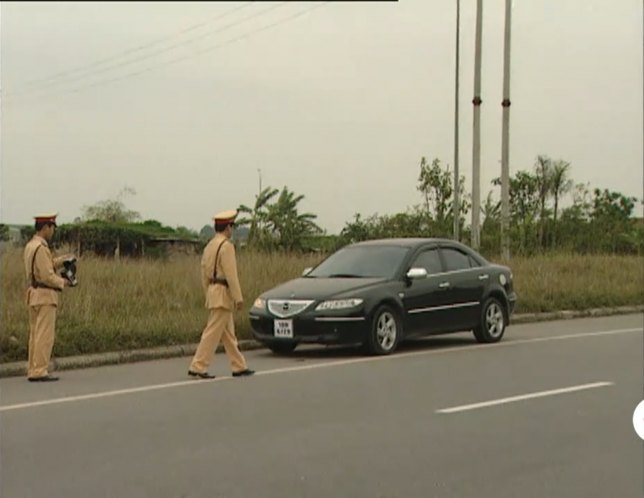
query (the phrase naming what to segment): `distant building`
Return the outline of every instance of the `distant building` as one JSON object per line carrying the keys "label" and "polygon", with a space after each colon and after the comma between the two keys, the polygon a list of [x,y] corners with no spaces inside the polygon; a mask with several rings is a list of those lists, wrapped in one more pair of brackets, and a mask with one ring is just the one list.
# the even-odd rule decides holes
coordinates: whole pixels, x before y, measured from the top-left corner
{"label": "distant building", "polygon": [[185,239],[174,237],[157,237],[149,240],[147,244],[148,251],[151,248],[156,248],[161,249],[164,253],[169,255],[174,254],[197,254],[201,249],[202,241],[198,239]]}
{"label": "distant building", "polygon": [[18,244],[23,243],[22,231],[25,227],[25,225],[21,225],[9,224],[8,227],[8,240],[13,243]]}
{"label": "distant building", "polygon": [[243,246],[247,243],[250,231],[249,227],[245,226],[235,227],[233,233],[232,240],[238,244],[239,246]]}

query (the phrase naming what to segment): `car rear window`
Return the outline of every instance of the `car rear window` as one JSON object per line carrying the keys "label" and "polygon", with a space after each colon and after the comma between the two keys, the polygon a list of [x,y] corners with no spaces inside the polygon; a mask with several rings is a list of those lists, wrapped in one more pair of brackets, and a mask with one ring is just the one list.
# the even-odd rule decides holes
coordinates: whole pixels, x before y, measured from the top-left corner
{"label": "car rear window", "polygon": [[471,268],[471,264],[470,257],[466,254],[456,249],[452,248],[443,248],[442,251],[444,258],[446,266],[446,271],[454,271],[467,269]]}

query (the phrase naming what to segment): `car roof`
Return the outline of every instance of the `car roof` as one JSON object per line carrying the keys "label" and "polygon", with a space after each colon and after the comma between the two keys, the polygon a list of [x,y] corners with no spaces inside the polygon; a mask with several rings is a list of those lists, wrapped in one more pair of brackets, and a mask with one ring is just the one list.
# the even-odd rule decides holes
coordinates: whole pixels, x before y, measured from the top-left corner
{"label": "car roof", "polygon": [[413,238],[388,238],[368,240],[354,243],[353,246],[386,245],[392,245],[406,247],[415,247],[419,245],[430,243],[451,243],[457,245],[463,245],[454,240],[441,238]]}
{"label": "car roof", "polygon": [[461,248],[474,255],[483,263],[489,263],[483,255],[469,246],[456,240],[444,238],[428,238],[410,237],[408,238],[385,238],[362,241],[351,244],[349,247],[380,246],[394,246],[414,249],[427,244],[438,244]]}

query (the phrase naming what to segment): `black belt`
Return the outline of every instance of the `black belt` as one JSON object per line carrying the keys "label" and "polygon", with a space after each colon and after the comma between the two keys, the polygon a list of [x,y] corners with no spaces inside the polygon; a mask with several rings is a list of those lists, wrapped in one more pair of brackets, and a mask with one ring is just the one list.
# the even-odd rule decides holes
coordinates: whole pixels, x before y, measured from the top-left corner
{"label": "black belt", "polygon": [[61,292],[61,289],[54,287],[49,286],[41,283],[36,282],[32,282],[31,288],[44,288],[54,290],[60,292]]}
{"label": "black belt", "polygon": [[228,287],[228,283],[226,279],[222,278],[211,278],[210,281],[211,284],[219,284]]}

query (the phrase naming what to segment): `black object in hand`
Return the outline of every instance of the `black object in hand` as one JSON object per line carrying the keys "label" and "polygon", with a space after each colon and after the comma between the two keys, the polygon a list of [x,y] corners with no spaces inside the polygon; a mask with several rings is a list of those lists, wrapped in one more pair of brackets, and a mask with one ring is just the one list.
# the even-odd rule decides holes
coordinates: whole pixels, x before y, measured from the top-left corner
{"label": "black object in hand", "polygon": [[71,286],[75,286],[78,285],[78,281],[76,277],[76,257],[71,257],[63,260],[63,269],[61,272],[61,276],[69,281]]}

